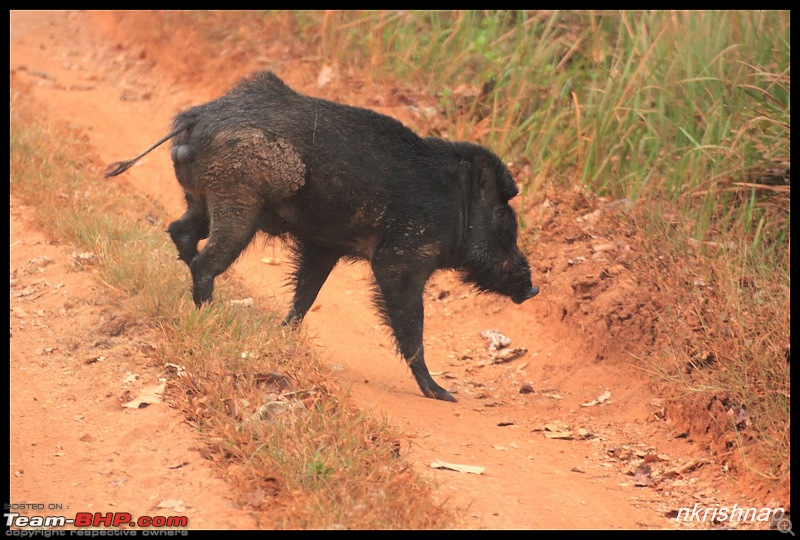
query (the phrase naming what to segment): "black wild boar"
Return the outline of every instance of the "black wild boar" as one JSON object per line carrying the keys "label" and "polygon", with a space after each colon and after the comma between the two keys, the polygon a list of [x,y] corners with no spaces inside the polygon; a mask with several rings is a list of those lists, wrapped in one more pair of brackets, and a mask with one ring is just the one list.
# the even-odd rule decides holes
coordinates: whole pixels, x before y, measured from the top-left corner
{"label": "black wild boar", "polygon": [[[536,295],[527,261],[517,247],[517,220],[508,201],[519,192],[509,171],[493,152],[474,144],[419,137],[395,119],[370,111],[297,94],[270,71],[252,75],[221,98],[186,110],[175,117],[172,131],[137,158],[110,165],[105,177],[118,175],[163,142],[173,138],[171,155],[177,179],[184,189],[188,210],[167,228],[182,260],[189,266],[193,280],[193,299],[198,306],[211,300],[214,279],[234,262],[259,231],[286,238],[294,250],[294,298],[284,322],[302,321],[332,269],[341,258],[369,260],[376,280],[376,302],[424,396],[454,402],[455,398],[431,378],[423,357],[423,289],[436,269],[455,269],[479,290],[503,294],[518,304]],[[198,252],[198,241],[209,238],[203,249]]]}

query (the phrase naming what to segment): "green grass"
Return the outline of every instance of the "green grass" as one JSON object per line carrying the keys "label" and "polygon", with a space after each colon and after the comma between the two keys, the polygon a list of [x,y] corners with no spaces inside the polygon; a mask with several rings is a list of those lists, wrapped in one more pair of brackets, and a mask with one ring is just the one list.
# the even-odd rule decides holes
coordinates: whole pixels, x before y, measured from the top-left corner
{"label": "green grass", "polygon": [[[233,279],[219,278],[215,303],[196,310],[189,294],[189,274],[184,264],[176,260],[174,247],[164,232],[163,222],[150,223],[140,209],[161,217],[165,213],[152,202],[104,179],[96,169],[79,164],[91,162],[88,148],[80,145],[81,135],[44,122],[21,98],[12,98],[10,130],[11,192],[33,208],[37,222],[48,235],[97,255],[92,267],[111,295],[120,298],[126,309],[163,330],[160,360],[184,367],[185,373],[172,379],[171,399],[209,444],[242,501],[263,501],[261,519],[268,528],[313,528],[400,529],[441,528],[453,525],[453,513],[435,500],[433,483],[419,477],[395,450],[402,439],[384,419],[371,417],[354,407],[305,342],[303,333],[281,328],[277,311],[232,305],[229,300],[246,295]],[[297,389],[287,397],[267,382],[274,373],[288,377]],[[258,414],[264,405],[277,402],[288,410],[271,416]]]}

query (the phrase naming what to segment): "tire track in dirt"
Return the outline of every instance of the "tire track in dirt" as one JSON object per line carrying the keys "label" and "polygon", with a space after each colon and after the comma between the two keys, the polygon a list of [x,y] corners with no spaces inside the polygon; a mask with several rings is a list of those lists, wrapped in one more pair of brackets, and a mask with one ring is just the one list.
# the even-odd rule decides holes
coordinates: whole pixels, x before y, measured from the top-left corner
{"label": "tire track in dirt", "polygon": [[[450,273],[437,274],[430,284],[426,298],[425,341],[431,372],[449,372],[453,379],[434,376],[446,387],[457,384],[459,403],[454,405],[423,398],[374,312],[370,299],[370,276],[365,263],[336,267],[303,324],[345,384],[350,386],[359,406],[387,415],[410,435],[414,443],[406,457],[441,483],[441,495],[468,508],[462,525],[472,528],[655,528],[675,526],[665,517],[657,496],[638,490],[615,470],[601,465],[599,457],[612,442],[663,442],[659,450],[689,457],[694,450],[687,443],[665,442],[662,427],[653,422],[646,386],[634,369],[617,368],[617,374],[595,361],[563,327],[542,324],[548,290],[519,307],[502,298],[474,295]],[[164,134],[172,116],[182,108],[214,97],[202,89],[170,86],[168,77],[146,60],[137,61],[126,47],[96,30],[98,26],[114,27],[102,14],[72,12],[14,13],[11,19],[11,64],[13,76],[29,85],[29,92],[53,117],[82,128],[105,163],[132,157]],[[269,265],[261,261],[268,257],[286,260],[280,249],[255,243],[230,270],[246,282],[257,301],[272,302],[283,312],[290,299],[282,285],[289,268],[287,264]],[[166,151],[156,151],[122,179],[164,206],[173,220],[184,212],[183,198]],[[462,354],[483,347],[479,332],[495,327],[530,352],[524,358],[508,364],[479,366]],[[533,430],[556,419],[591,429],[597,436],[589,440],[552,440]],[[426,468],[434,459],[486,467],[481,476]],[[303,90],[303,66],[287,64],[282,76],[299,90]],[[612,390],[614,400],[607,406],[582,409],[580,405],[607,390]],[[519,394],[521,382],[534,381],[537,393]],[[538,391],[550,389],[562,400]],[[37,77],[34,72],[46,73],[48,78]]]}

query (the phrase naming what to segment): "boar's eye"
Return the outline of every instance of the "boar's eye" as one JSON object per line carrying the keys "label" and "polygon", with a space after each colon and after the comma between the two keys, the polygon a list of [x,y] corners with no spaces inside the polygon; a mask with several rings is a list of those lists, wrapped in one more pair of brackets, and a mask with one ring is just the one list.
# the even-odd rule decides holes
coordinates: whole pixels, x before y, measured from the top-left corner
{"label": "boar's eye", "polygon": [[507,214],[507,209],[502,207],[495,210],[495,217],[499,219],[500,219],[504,218]]}

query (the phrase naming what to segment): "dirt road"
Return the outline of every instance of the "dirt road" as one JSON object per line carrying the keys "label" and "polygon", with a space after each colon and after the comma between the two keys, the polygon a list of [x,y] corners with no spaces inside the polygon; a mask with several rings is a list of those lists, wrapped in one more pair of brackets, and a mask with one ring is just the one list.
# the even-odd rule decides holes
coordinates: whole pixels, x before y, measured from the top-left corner
{"label": "dirt road", "polygon": [[[693,442],[676,438],[667,425],[656,418],[659,397],[650,392],[646,374],[630,365],[631,358],[598,358],[590,344],[603,339],[604,327],[589,328],[581,335],[555,315],[562,299],[552,297],[534,262],[534,283],[543,287],[540,296],[517,307],[506,299],[476,294],[449,273],[436,275],[426,293],[425,344],[430,370],[443,386],[457,390],[458,405],[423,398],[371,306],[369,268],[363,264],[337,266],[305,321],[309,333],[362,407],[385,414],[415,442],[407,458],[440,481],[442,495],[465,507],[465,528],[669,528],[679,526],[666,513],[699,501],[723,500],[726,486],[711,486],[710,479],[683,477],[651,487],[638,487],[630,473],[637,455],[667,455],[665,468],[707,456]],[[159,60],[126,43],[109,14],[74,12],[11,12],[11,88],[29,93],[51,117],[80,128],[105,163],[134,156],[164,134],[172,116],[184,107],[213,98],[215,89],[175,82]],[[129,436],[98,437],[92,429],[63,434],[59,443],[72,461],[61,460],[69,470],[108,454],[131,463],[169,452],[158,471],[140,472],[132,465],[126,467],[128,480],[123,489],[113,483],[111,468],[89,468],[87,481],[75,482],[70,474],[52,475],[55,460],[36,455],[46,441],[55,444],[46,433],[12,436],[12,466],[25,472],[11,479],[11,499],[33,501],[58,500],[103,511],[125,507],[152,513],[168,487],[195,486],[198,478],[215,487],[202,495],[186,490],[167,498],[186,501],[199,527],[254,527],[258,522],[246,514],[226,516],[232,498],[195,453],[188,457],[192,434],[166,406],[158,412],[123,416]],[[257,302],[273,302],[285,310],[289,297],[282,285],[289,268],[280,249],[254,244],[231,270],[247,283]],[[174,219],[183,214],[183,199],[166,150],[158,150],[120,178],[165,207]],[[110,376],[92,382],[92,392],[73,391],[66,408],[12,413],[12,435],[20,423],[34,421],[49,427],[85,413],[80,404],[119,390]],[[18,378],[31,359],[23,352],[12,321],[12,374],[12,405],[50,394],[65,383],[57,377]],[[529,351],[521,358],[501,365],[482,361],[486,346],[479,333],[488,329],[498,330]],[[12,212],[12,269],[40,254],[42,244],[31,244],[22,207]],[[305,63],[286,61],[279,74],[298,90],[328,96],[314,85],[317,76]],[[583,439],[548,438],[539,427],[560,422],[592,434]],[[436,459],[486,468],[482,475],[430,469],[426,466]],[[51,344],[88,330],[69,327],[70,317],[51,325]],[[172,440],[167,451],[141,437],[140,429],[168,431]],[[93,414],[119,423],[121,411],[107,403]],[[89,385],[87,369],[72,370],[71,383]],[[568,251],[531,254],[544,260],[566,259]],[[177,477],[167,466],[170,461],[191,462]],[[399,107],[379,109],[407,120],[409,111]],[[582,407],[608,390],[612,398],[596,406]],[[613,456],[616,448],[630,449],[628,460]],[[78,439],[91,431],[93,442],[88,445]],[[519,392],[528,381],[535,388],[533,393]],[[350,104],[361,105],[358,94],[352,94]],[[265,264],[264,258],[278,259],[280,264]],[[43,270],[58,273],[59,263]],[[93,473],[109,481],[92,481]]]}

